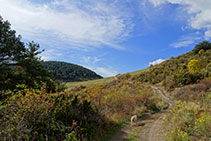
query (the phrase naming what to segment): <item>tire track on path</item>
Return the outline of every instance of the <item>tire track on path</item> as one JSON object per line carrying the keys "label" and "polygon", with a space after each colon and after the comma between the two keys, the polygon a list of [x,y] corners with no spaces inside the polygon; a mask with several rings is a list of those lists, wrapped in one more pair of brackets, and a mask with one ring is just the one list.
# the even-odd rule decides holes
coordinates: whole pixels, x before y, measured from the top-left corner
{"label": "tire track on path", "polygon": [[111,141],[128,141],[130,136],[131,135],[135,133],[137,135],[135,140],[138,141],[163,141],[165,140],[163,132],[163,124],[164,120],[166,117],[166,111],[174,106],[174,101],[169,98],[166,92],[164,92],[161,88],[153,86],[151,86],[151,87],[156,95],[161,99],[167,103],[169,105],[167,109],[162,111],[161,112],[146,116],[145,118],[141,119],[137,122],[136,126],[131,127],[130,124],[129,124],[124,127],[113,136],[110,140]]}

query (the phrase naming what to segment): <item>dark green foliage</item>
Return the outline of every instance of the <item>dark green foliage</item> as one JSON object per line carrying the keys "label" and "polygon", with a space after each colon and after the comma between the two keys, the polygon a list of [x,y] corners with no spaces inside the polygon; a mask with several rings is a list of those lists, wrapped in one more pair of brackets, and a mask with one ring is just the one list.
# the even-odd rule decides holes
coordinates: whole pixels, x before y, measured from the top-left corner
{"label": "dark green foliage", "polygon": [[7,86],[10,87],[14,87],[15,84],[12,83],[17,80],[18,80],[18,76],[13,73],[13,72],[18,64],[18,61],[24,60],[23,59],[25,55],[24,53],[26,50],[23,42],[21,42],[21,36],[16,37],[15,33],[16,33],[15,31],[10,29],[10,25],[8,21],[3,21],[2,17],[0,15],[0,73],[0,88],[1,90],[5,88],[5,83],[7,83]]}
{"label": "dark green foliage", "polygon": [[99,75],[98,75],[94,72],[81,66],[69,63],[64,62],[52,61],[45,61],[47,62],[43,62],[43,64],[44,68],[50,71],[52,71],[52,77],[56,79],[57,80],[68,82],[82,81],[89,80],[98,79],[103,78]]}
{"label": "dark green foliage", "polygon": [[21,36],[16,36],[15,31],[10,29],[10,25],[8,21],[3,21],[2,17],[0,17],[0,73],[0,90],[5,90],[9,89],[13,90],[16,89],[16,85],[20,84],[24,84],[29,88],[34,88],[41,87],[42,82],[43,83],[47,83],[49,87],[48,91],[55,90],[55,85],[51,78],[50,77],[50,73],[49,73],[44,69],[42,65],[41,60],[38,56],[42,51],[39,51],[39,45],[33,42],[31,42],[25,46],[23,42],[21,40]]}
{"label": "dark green foliage", "polygon": [[208,41],[204,41],[196,45],[194,49],[193,48],[193,52],[197,54],[199,51],[203,49],[205,51],[211,49],[211,43],[208,42]]}

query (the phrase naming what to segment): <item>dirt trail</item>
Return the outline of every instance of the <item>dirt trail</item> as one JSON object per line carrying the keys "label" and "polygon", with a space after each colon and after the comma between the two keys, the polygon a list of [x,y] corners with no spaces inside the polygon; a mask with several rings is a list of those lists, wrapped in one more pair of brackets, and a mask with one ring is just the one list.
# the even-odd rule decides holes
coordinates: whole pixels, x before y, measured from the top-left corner
{"label": "dirt trail", "polygon": [[[162,126],[165,118],[166,116],[166,110],[165,110],[158,113],[151,115],[149,115],[141,119],[139,119],[136,125],[136,126],[131,127],[130,124],[127,125],[119,131],[112,137],[110,141],[128,141],[131,136],[135,136],[135,140],[138,141],[164,141],[163,128]],[[163,90],[157,87],[153,86],[151,86],[151,87],[156,95],[169,104],[169,106],[167,110],[172,107],[174,103],[167,95]]]}

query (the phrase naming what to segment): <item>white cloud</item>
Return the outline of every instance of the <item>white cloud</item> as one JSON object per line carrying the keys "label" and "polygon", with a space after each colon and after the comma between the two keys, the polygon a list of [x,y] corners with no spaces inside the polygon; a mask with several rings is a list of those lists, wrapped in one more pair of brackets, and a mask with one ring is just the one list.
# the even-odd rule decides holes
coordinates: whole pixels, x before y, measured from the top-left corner
{"label": "white cloud", "polygon": [[182,6],[187,12],[190,16],[189,21],[189,26],[194,29],[199,30],[205,30],[205,32],[204,37],[207,39],[211,39],[211,35],[210,37],[211,31],[211,0],[149,0],[154,6],[158,6],[165,3],[176,4],[178,4]]}
{"label": "white cloud", "polygon": [[62,53],[58,53],[56,50],[52,49],[44,51],[41,55],[41,59],[45,61],[46,61],[50,60],[55,59],[62,56]]}
{"label": "white cloud", "polygon": [[170,45],[171,46],[175,48],[179,48],[186,47],[193,44],[194,43],[199,40],[202,39],[200,34],[199,33],[195,35],[190,35],[181,37],[178,41],[175,42]]}
{"label": "white cloud", "polygon": [[84,56],[82,61],[87,64],[95,64],[101,61],[102,59],[99,57],[98,57]]}
{"label": "white cloud", "polygon": [[92,65],[80,64],[81,66],[85,66],[84,67],[89,69],[104,77],[111,77],[117,75],[118,73],[116,70],[111,67],[100,67],[96,65]]}
{"label": "white cloud", "polygon": [[111,67],[111,66],[104,62],[106,54],[101,54],[103,55],[93,56],[77,56],[77,58],[80,58],[80,63],[79,63],[80,65],[90,69],[91,70],[92,70],[98,74],[99,74],[104,77],[109,77],[114,76],[119,73],[114,69],[116,68]]}
{"label": "white cloud", "polygon": [[103,75],[105,77],[109,77],[114,76],[118,74],[118,72],[112,69],[100,67],[97,67],[95,70],[97,73]]}
{"label": "white cloud", "polygon": [[166,0],[149,0],[154,6],[158,6],[166,2]]}
{"label": "white cloud", "polygon": [[158,59],[149,63],[149,66],[159,64],[163,62],[164,61],[166,60],[159,58],[161,59]]}
{"label": "white cloud", "polygon": [[207,40],[210,39],[211,39],[211,30],[205,32],[205,36]]}
{"label": "white cloud", "polygon": [[35,40],[39,42],[49,42],[50,46],[52,43],[48,40],[64,42],[70,46],[81,49],[86,49],[89,47],[97,47],[106,46],[111,47],[117,49],[123,49],[123,47],[119,46],[118,43],[126,39],[130,36],[130,32],[133,31],[133,25],[131,21],[131,15],[128,11],[127,8],[118,1],[110,3],[106,0],[102,1],[95,1],[89,0],[85,1],[81,0],[53,0],[51,2],[44,4],[37,4],[33,3],[28,0],[0,0],[0,13],[4,19],[9,20],[13,28],[27,40]]}

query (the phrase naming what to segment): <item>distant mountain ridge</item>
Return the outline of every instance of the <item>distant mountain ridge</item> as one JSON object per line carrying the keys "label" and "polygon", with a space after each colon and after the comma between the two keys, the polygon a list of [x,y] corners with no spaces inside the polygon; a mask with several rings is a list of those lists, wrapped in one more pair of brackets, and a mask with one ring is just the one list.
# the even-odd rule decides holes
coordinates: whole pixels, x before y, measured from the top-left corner
{"label": "distant mountain ridge", "polygon": [[95,72],[81,66],[65,62],[55,61],[46,61],[42,63],[44,64],[43,65],[46,70],[52,71],[52,77],[58,80],[66,82],[73,82],[82,81],[98,79],[104,78],[103,77],[95,73]]}

